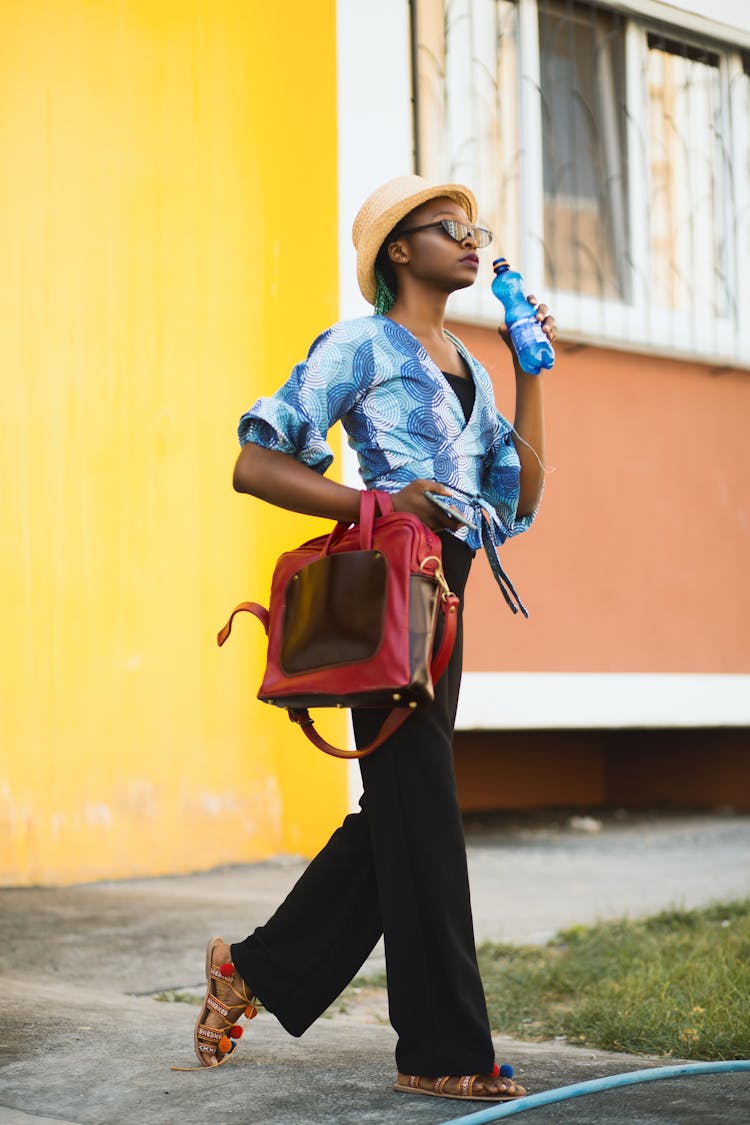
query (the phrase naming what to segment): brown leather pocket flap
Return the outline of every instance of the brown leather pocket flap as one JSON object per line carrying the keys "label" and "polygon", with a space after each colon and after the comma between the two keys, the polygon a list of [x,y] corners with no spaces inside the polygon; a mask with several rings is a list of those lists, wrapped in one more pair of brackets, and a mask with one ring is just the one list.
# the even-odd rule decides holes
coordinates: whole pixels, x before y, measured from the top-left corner
{"label": "brown leather pocket flap", "polygon": [[380,645],[386,606],[387,562],[379,551],[348,551],[324,557],[302,568],[287,584],[280,658],[281,669],[289,675],[370,659]]}

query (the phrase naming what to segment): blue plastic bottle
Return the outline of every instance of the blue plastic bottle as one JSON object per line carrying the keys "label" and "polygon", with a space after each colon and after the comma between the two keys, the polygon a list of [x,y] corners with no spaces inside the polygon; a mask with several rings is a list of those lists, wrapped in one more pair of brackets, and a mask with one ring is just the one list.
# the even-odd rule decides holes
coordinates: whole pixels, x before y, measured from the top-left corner
{"label": "blue plastic bottle", "polygon": [[510,270],[507,260],[500,258],[493,262],[495,274],[492,284],[492,292],[504,306],[506,323],[521,367],[527,374],[538,375],[542,369],[551,369],[555,359],[554,349],[543,331],[534,309],[524,295],[523,279],[518,272]]}

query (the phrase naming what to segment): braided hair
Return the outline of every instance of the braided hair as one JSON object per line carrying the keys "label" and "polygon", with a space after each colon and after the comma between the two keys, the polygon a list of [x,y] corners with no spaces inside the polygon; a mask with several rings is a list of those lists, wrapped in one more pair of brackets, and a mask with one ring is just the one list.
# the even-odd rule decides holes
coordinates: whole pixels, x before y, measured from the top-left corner
{"label": "braided hair", "polygon": [[395,302],[397,291],[397,283],[395,270],[388,254],[388,246],[396,236],[396,228],[394,228],[383,242],[376,257],[375,266],[376,290],[374,305],[374,313],[384,315],[389,312]]}

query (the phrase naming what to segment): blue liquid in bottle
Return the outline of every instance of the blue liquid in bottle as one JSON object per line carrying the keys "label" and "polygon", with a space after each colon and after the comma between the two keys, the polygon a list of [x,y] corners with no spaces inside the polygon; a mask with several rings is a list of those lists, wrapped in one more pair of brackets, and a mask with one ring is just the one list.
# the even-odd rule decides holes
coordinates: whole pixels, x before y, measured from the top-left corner
{"label": "blue liquid in bottle", "polygon": [[527,374],[538,375],[542,369],[551,369],[555,359],[554,349],[543,331],[534,309],[525,297],[523,279],[518,272],[510,270],[508,263],[503,257],[492,262],[495,274],[492,284],[492,292],[504,306],[506,323],[521,367]]}

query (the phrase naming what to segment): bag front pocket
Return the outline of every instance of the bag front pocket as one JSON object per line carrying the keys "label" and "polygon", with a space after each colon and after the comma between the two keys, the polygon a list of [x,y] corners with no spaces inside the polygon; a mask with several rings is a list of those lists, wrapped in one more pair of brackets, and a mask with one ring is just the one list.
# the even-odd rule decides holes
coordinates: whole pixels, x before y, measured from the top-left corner
{"label": "bag front pocket", "polygon": [[345,663],[355,663],[371,659],[381,644],[385,618],[387,591],[387,561],[379,551],[369,550],[328,555],[302,568],[290,580],[286,588],[280,658],[280,666],[286,675],[301,674]]}

